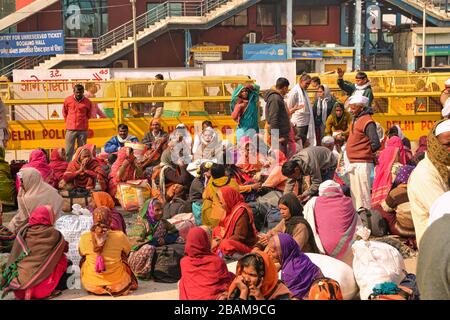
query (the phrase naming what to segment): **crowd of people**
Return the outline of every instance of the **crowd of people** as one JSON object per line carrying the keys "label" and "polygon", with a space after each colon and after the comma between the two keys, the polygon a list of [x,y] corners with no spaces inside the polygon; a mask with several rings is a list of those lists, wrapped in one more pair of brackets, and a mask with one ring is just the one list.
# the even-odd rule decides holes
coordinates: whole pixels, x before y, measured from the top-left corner
{"label": "crowd of people", "polygon": [[[54,225],[62,215],[66,202],[81,195],[87,199],[84,206],[92,212],[92,226],[79,239],[80,275],[83,288],[91,294],[125,295],[138,288],[138,280],[151,280],[163,246],[174,258],[180,250],[179,299],[227,299],[231,300],[314,299],[318,285],[327,284],[330,299],[342,299],[337,282],[327,277],[308,254],[326,255],[351,267],[354,259],[352,245],[362,227],[374,230],[366,217],[379,216],[387,225],[386,234],[398,235],[412,249],[419,249],[418,285],[422,298],[449,298],[446,271],[450,263],[447,250],[449,217],[450,138],[449,99],[443,103],[443,119],[436,122],[428,136],[421,137],[418,148],[413,148],[399,126],[384,129],[372,117],[373,92],[366,74],[358,71],[354,84],[343,80],[344,72],[339,70],[338,86],[350,96],[344,104],[333,96],[327,86],[304,73],[290,91],[288,79],[279,78],[274,86],[265,93],[265,130],[260,130],[258,113],[259,85],[242,85],[236,88],[230,105],[231,117],[237,122],[236,145],[222,139],[210,121],[204,121],[200,132],[192,136],[182,122],[171,135],[163,130],[159,116],[150,122],[148,131],[140,142],[123,123],[118,126],[116,135],[100,148],[87,142],[87,132],[92,106],[81,85],[75,86],[73,95],[65,100],[63,111],[67,126],[66,147],[52,150],[50,156],[42,148],[31,152],[28,163],[14,173],[5,159],[5,147],[0,147],[0,200],[3,208],[17,206],[17,212],[11,221],[0,228],[0,250],[11,254],[2,269],[0,287],[4,293],[13,292],[17,299],[40,299],[50,297],[67,288],[68,268],[73,262],[67,259],[68,243]],[[119,194],[119,186],[136,180],[145,181],[151,189],[128,228],[118,208],[122,204]],[[195,222],[187,232],[169,221],[190,212]],[[314,79],[317,87],[317,96],[311,101],[307,90]],[[236,270],[229,271],[226,264],[237,260]]]}

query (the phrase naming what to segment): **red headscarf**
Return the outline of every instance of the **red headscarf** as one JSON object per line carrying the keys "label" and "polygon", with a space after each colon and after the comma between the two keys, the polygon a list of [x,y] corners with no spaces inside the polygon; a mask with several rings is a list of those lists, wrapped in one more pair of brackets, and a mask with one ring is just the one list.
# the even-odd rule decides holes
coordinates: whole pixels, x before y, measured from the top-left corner
{"label": "red headscarf", "polygon": [[240,148],[239,157],[236,165],[240,168],[246,173],[253,174],[261,170],[262,166],[259,153],[255,152],[254,154],[247,154],[245,149],[247,145],[254,146],[251,138],[247,136],[243,136],[240,140]]}
{"label": "red headscarf", "polygon": [[[97,175],[96,179],[97,179],[101,186],[102,190],[106,190],[107,188],[106,180],[107,176],[101,167],[97,159],[95,158],[96,154],[95,150],[95,146],[91,144],[88,144],[78,148],[72,160],[69,164],[67,168],[67,172],[77,172],[81,167],[81,162],[80,158],[83,150],[87,150],[91,153],[91,158],[86,165],[85,170],[94,171]],[[76,187],[86,187],[89,177],[88,175],[82,175],[84,176],[79,176],[75,179],[74,183]]]}
{"label": "red headscarf", "polygon": [[[46,155],[41,149],[36,149],[30,153],[29,162],[21,168],[34,168],[39,171],[44,181],[52,185],[53,183],[53,175],[52,170],[47,161]],[[18,191],[20,187],[20,182],[18,178],[16,181],[16,187]]]}
{"label": "red headscarf", "polygon": [[62,177],[66,171],[68,166],[68,162],[63,158],[63,155],[65,151],[64,148],[58,148],[51,151],[50,163],[49,165],[53,172],[54,179],[56,185],[62,178]]}
{"label": "red headscarf", "polygon": [[52,226],[54,223],[54,215],[52,211],[46,206],[38,206],[31,214],[28,223],[29,226],[40,225]]}
{"label": "red headscarf", "polygon": [[419,139],[419,146],[417,150],[415,151],[415,155],[422,153],[427,151],[427,136],[421,136]]}
{"label": "red headscarf", "polygon": [[181,259],[181,270],[182,276],[179,283],[179,300],[211,300],[216,299],[218,295],[226,291],[233,280],[234,275],[228,271],[225,262],[211,251],[211,241],[206,231],[200,227],[195,227],[189,231],[186,242],[185,249],[186,256]]}
{"label": "red headscarf", "polygon": [[[394,148],[398,148],[399,157],[399,161],[402,165],[406,165],[407,160],[406,159],[406,151],[402,141],[399,137],[395,136],[392,137],[386,141],[385,148]],[[392,149],[391,150],[392,153]]]}

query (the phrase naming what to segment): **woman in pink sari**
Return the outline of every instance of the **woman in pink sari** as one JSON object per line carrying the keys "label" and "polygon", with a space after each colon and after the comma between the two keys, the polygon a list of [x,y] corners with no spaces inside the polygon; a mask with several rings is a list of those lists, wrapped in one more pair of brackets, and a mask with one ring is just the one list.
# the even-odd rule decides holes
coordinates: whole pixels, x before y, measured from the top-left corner
{"label": "woman in pink sari", "polygon": [[115,198],[117,190],[117,187],[119,183],[137,179],[142,175],[142,171],[140,170],[136,164],[136,158],[133,153],[133,149],[128,147],[122,147],[118,152],[118,158],[111,167],[111,171],[109,175],[109,194]]}
{"label": "woman in pink sari", "polygon": [[[39,171],[44,181],[45,182],[53,186],[54,182],[53,171],[49,165],[47,155],[43,149],[36,149],[30,153],[29,162],[21,168],[34,168]],[[16,189],[19,190],[20,186],[20,182],[18,178],[16,180]]]}
{"label": "woman in pink sari", "polygon": [[387,196],[392,187],[394,170],[394,163],[399,162],[403,165],[407,163],[406,156],[406,152],[401,139],[396,136],[392,136],[386,143],[385,149],[380,154],[378,158],[378,163],[375,169],[375,177],[372,189],[372,196],[371,201],[372,207],[379,205]]}

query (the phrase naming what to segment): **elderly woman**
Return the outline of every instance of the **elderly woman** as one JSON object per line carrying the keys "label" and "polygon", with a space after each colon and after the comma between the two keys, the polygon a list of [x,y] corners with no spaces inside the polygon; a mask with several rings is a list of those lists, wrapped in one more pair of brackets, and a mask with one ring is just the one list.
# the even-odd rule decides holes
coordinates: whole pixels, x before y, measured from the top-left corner
{"label": "elderly woman", "polygon": [[223,259],[219,257],[211,251],[211,237],[210,230],[205,227],[195,227],[189,231],[186,242],[185,250],[186,256],[181,259],[181,278],[179,284],[179,300],[214,300],[220,298],[227,290],[234,278],[234,274],[228,271],[227,267]]}
{"label": "elderly woman", "polygon": [[57,288],[64,288],[67,277],[63,277],[69,264],[65,254],[68,250],[68,245],[61,233],[54,228],[55,214],[51,206],[47,205],[37,207],[32,212],[28,224],[18,232],[1,281],[0,289],[4,289],[4,294],[12,290],[16,298],[21,300],[42,299],[49,297]]}
{"label": "elderly woman", "polygon": [[236,253],[239,254],[245,254],[250,252],[252,247],[257,243],[257,233],[252,212],[252,210],[246,204],[241,194],[236,190],[229,186],[221,188],[218,192],[219,200],[225,212],[225,216],[221,219],[218,226],[214,228],[213,235],[214,238],[213,249],[216,253],[228,256],[231,256]]}
{"label": "elderly woman", "polygon": [[[43,178],[44,182],[51,184],[49,185],[54,185],[54,179],[53,172],[50,166],[49,166],[47,154],[44,150],[39,148],[31,152],[29,158],[29,162],[21,168],[34,168],[39,171]],[[16,187],[18,191],[20,182],[18,178],[16,180]]]}
{"label": "elderly woman", "polygon": [[288,193],[281,197],[278,203],[279,210],[283,218],[278,225],[277,225],[265,235],[260,235],[260,243],[265,246],[268,244],[270,238],[277,233],[286,233],[292,236],[303,252],[319,253],[319,250],[315,242],[314,235],[310,225],[303,215],[303,207],[297,198],[293,193]]}
{"label": "elderly woman", "polygon": [[340,260],[352,266],[353,256],[351,248],[355,235],[356,227],[361,224],[360,219],[353,206],[351,198],[345,196],[339,184],[331,180],[327,180],[320,185],[319,190],[319,196],[311,199],[305,206],[305,218],[309,223],[313,232],[315,240],[320,252]]}
{"label": "elderly woman", "polygon": [[88,144],[77,149],[77,150],[73,159],[69,164],[67,170],[63,176],[63,179],[66,184],[64,189],[69,190],[76,188],[84,188],[92,191],[96,186],[97,182],[100,186],[101,190],[105,191],[107,188],[107,177],[100,164],[95,157],[95,145]]}
{"label": "elderly woman", "polygon": [[62,179],[65,172],[67,171],[68,163],[66,160],[66,156],[65,149],[63,148],[58,148],[51,151],[50,163],[49,165],[52,170],[53,170],[53,174],[54,180],[53,187],[58,188],[59,184],[59,183]]}
{"label": "elderly woman", "polygon": [[281,270],[281,279],[292,294],[293,297],[299,299],[303,299],[307,298],[312,284],[315,280],[324,277],[319,267],[314,264],[305,253],[302,252],[294,239],[289,235],[285,233],[278,233],[271,238],[268,245],[268,253],[276,265],[279,265]]}
{"label": "elderly woman", "polygon": [[236,270],[236,277],[228,289],[228,300],[289,300],[292,294],[286,286],[278,279],[278,275],[275,264],[268,254],[255,248],[252,252],[239,259]]}
{"label": "elderly woman", "polygon": [[257,108],[259,92],[260,87],[254,83],[249,85],[239,85],[233,93],[230,105],[232,118],[237,122],[236,141],[240,141],[245,135],[250,137],[259,132],[258,119],[258,108]]}
{"label": "elderly woman", "polygon": [[129,233],[129,237],[131,242],[131,253],[128,260],[132,270],[140,279],[147,280],[151,278],[151,266],[156,247],[159,246],[180,242],[178,230],[163,217],[162,203],[157,199],[148,199],[145,203],[138,216]]}
{"label": "elderly woman", "polygon": [[118,184],[122,182],[126,182],[129,180],[134,180],[138,179],[142,176],[142,172],[140,168],[136,165],[136,158],[133,153],[133,149],[129,147],[123,147],[118,151],[118,155],[117,159],[112,166],[111,171],[109,175],[109,192],[112,197],[116,197],[117,188]]}
{"label": "elderly woman", "polygon": [[110,226],[112,219],[110,209],[106,207],[99,207],[94,210],[93,215],[93,225],[90,231],[83,234],[80,239],[79,246],[79,251],[82,258],[80,262],[81,270],[81,281],[84,288],[90,293],[99,295],[108,294],[114,296],[126,295],[132,290],[136,290],[138,285],[136,278],[127,263],[127,258],[131,249],[130,243],[126,235],[121,231],[112,231]]}
{"label": "elderly woman", "polygon": [[218,136],[217,132],[211,127],[207,127],[202,132],[200,140],[201,142],[194,155],[194,160],[202,159],[206,159],[217,162],[219,159],[221,160],[223,156],[223,148]]}
{"label": "elderly woman", "polygon": [[63,206],[64,200],[59,194],[58,191],[43,181],[41,174],[35,168],[23,168],[19,171],[18,176],[20,183],[20,187],[17,199],[18,201],[18,210],[16,214],[9,223],[8,228],[11,232],[17,234],[22,227],[26,225],[31,214],[38,206],[51,205],[58,218]]}

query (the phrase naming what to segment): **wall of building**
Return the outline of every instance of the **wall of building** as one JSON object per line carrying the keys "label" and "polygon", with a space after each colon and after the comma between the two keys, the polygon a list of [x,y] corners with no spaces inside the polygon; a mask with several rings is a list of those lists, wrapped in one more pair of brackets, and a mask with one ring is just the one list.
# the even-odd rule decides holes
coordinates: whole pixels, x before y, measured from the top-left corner
{"label": "wall of building", "polygon": [[46,8],[42,11],[28,18],[22,22],[17,25],[17,32],[29,32],[38,31],[59,30],[63,29],[62,18],[62,4],[61,6],[62,0]]}

